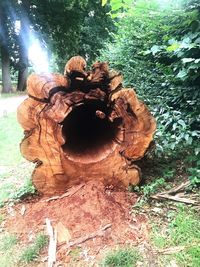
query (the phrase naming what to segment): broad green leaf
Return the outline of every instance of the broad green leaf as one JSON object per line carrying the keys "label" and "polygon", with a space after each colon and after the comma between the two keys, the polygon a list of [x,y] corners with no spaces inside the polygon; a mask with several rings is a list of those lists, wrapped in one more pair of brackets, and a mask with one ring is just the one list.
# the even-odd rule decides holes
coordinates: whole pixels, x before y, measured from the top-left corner
{"label": "broad green leaf", "polygon": [[193,58],[183,58],[182,61],[184,64],[190,62],[195,61],[195,59]]}
{"label": "broad green leaf", "polygon": [[102,0],[102,6],[105,6],[107,4],[107,0]]}
{"label": "broad green leaf", "polygon": [[115,11],[119,10],[122,6],[122,4],[121,3],[117,3],[114,5],[112,5],[112,11]]}
{"label": "broad green leaf", "polygon": [[154,56],[157,52],[161,51],[161,47],[157,45],[153,45],[150,50],[151,50],[151,51]]}
{"label": "broad green leaf", "polygon": [[178,124],[179,124],[184,127],[186,126],[185,122],[181,119],[179,121],[178,119]]}
{"label": "broad green leaf", "polygon": [[200,148],[195,148],[195,155],[197,156],[200,152]]}
{"label": "broad green leaf", "polygon": [[174,43],[166,48],[167,51],[169,52],[173,52],[179,48],[180,48],[180,44],[177,42],[175,43]]}
{"label": "broad green leaf", "polygon": [[181,79],[186,77],[187,76],[187,72],[186,69],[181,69],[183,70],[180,70],[176,77]]}

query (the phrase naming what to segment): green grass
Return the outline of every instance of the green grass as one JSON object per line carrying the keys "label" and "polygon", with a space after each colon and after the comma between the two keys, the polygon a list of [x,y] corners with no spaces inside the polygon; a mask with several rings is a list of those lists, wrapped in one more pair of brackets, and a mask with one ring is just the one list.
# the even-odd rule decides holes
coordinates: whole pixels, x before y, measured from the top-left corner
{"label": "green grass", "polygon": [[16,262],[18,257],[19,257],[18,252],[19,254],[18,245],[18,240],[16,235],[12,234],[7,234],[1,233],[0,246],[0,266],[3,267],[10,267],[17,266]]}
{"label": "green grass", "polygon": [[43,234],[38,234],[35,239],[34,243],[30,246],[23,250],[24,245],[20,242],[16,236],[17,235],[9,234],[2,234],[1,232],[0,247],[0,266],[3,267],[24,266],[28,263],[33,261],[37,258],[38,258],[42,250],[47,244],[48,240],[46,236]]}
{"label": "green grass", "polygon": [[200,267],[200,216],[190,207],[185,207],[179,205],[178,212],[169,213],[169,219],[170,221],[166,227],[161,229],[161,225],[155,226],[152,233],[152,240],[154,245],[158,248],[166,248],[183,246],[185,248],[180,252],[174,254],[166,256],[163,255],[159,257],[160,265],[158,266],[165,266],[166,263],[173,259],[178,263],[178,266],[189,267]]}
{"label": "green grass", "polygon": [[48,241],[48,240],[47,236],[43,234],[39,234],[36,238],[34,244],[33,244],[25,249],[20,258],[20,261],[27,263],[31,262],[38,258],[39,255],[42,249],[47,245]]}
{"label": "green grass", "polygon": [[4,251],[9,250],[14,246],[17,244],[17,238],[16,236],[12,234],[13,235],[8,234],[10,235],[6,235],[1,239],[0,244],[0,250]]}
{"label": "green grass", "polygon": [[34,193],[35,190],[30,181],[30,177],[34,166],[30,163],[22,158],[19,147],[21,141],[23,136],[23,131],[17,121],[15,113],[11,113],[6,117],[0,118],[0,152],[1,150],[0,157],[0,205],[2,206],[6,200],[11,199],[18,199],[30,193]]}
{"label": "green grass", "polygon": [[10,167],[16,165],[22,161],[22,157],[20,153],[19,145],[22,139],[23,135],[23,131],[20,126],[17,122],[16,115],[15,113],[12,113],[5,117],[0,118],[0,152],[1,150],[0,157],[0,167]]}
{"label": "green grass", "polygon": [[25,92],[15,92],[15,89],[14,92],[8,93],[1,93],[1,85],[0,87],[0,99],[11,98],[9,97],[14,97],[22,95],[25,95],[27,93]]}
{"label": "green grass", "polygon": [[132,267],[136,266],[137,261],[142,259],[141,258],[141,257],[136,249],[128,248],[122,248],[108,253],[102,263],[102,266],[105,267]]}

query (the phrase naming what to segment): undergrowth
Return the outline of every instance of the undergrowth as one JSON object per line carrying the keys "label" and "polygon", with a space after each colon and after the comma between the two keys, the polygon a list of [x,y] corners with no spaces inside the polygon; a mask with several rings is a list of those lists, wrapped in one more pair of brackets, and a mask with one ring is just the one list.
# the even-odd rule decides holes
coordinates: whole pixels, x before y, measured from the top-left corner
{"label": "undergrowth", "polygon": [[[168,222],[165,227],[160,228],[161,225],[164,225],[161,220],[156,223],[155,220],[153,224],[153,229],[151,235],[151,239],[154,246],[159,249],[163,249],[172,248],[172,253],[169,255],[164,255],[160,254],[158,257],[159,266],[164,266],[171,261],[175,259],[179,266],[188,267],[200,267],[200,217],[194,209],[179,204],[177,207],[177,211],[170,211],[167,216],[168,216]],[[179,248],[180,246],[180,252],[173,252],[173,248]]]}
{"label": "undergrowth", "polygon": [[47,245],[48,241],[48,240],[47,236],[41,233],[36,236],[36,237],[34,241],[31,245],[24,249],[23,245],[20,240],[16,235],[12,234],[1,234],[0,243],[0,266],[2,267],[25,266],[24,264],[27,264],[33,261],[38,258],[43,248]]}
{"label": "undergrowth", "polygon": [[132,267],[136,266],[136,265],[139,259],[141,262],[142,257],[136,249],[130,248],[120,248],[120,249],[113,251],[112,251],[108,253],[103,261],[101,266],[104,267]]}
{"label": "undergrowth", "polygon": [[48,241],[48,240],[47,236],[43,234],[39,234],[36,238],[33,244],[25,249],[20,258],[20,261],[27,263],[28,263],[35,260],[39,255],[42,249],[47,245]]}

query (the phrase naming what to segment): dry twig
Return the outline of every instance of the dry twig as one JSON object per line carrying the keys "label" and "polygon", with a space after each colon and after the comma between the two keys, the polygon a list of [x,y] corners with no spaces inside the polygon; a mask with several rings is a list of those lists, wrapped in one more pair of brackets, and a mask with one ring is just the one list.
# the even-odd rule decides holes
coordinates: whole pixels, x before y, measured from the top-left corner
{"label": "dry twig", "polygon": [[175,247],[171,247],[163,249],[159,249],[153,250],[153,253],[156,254],[163,254],[168,255],[177,253],[185,249],[185,246],[179,246]]}
{"label": "dry twig", "polygon": [[80,185],[73,187],[65,193],[59,196],[56,196],[46,199],[45,202],[49,202],[54,200],[61,199],[65,197],[68,197],[73,195],[85,185],[86,184],[80,184]]}
{"label": "dry twig", "polygon": [[189,180],[185,182],[167,191],[164,193],[170,194],[174,194],[182,191],[187,187],[190,185],[190,181]]}
{"label": "dry twig", "polygon": [[98,236],[100,237],[104,235],[104,231],[111,227],[112,225],[113,224],[108,224],[106,225],[95,232],[94,232],[90,234],[76,239],[69,242],[66,247],[67,249],[73,246],[78,245],[85,242],[86,241],[90,239],[92,239]]}
{"label": "dry twig", "polygon": [[171,194],[159,193],[161,194],[157,194],[150,197],[153,199],[157,199],[158,200],[163,199],[167,199],[175,201],[184,203],[189,204],[197,204],[197,201],[190,199],[182,197],[170,195]]}
{"label": "dry twig", "polygon": [[180,194],[175,194],[182,191],[184,191],[185,188],[190,185],[190,181],[187,181],[167,191],[153,195],[154,196],[151,196],[152,199],[156,199],[158,200],[163,199],[167,199],[179,202],[182,202],[188,204],[197,204],[199,203],[195,200],[189,199],[185,197]]}

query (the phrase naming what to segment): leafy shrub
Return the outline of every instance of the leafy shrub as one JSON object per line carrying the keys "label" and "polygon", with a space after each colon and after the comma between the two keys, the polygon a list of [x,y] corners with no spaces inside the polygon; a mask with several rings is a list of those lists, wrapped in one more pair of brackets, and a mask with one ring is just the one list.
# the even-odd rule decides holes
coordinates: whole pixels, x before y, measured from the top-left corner
{"label": "leafy shrub", "polygon": [[174,154],[179,147],[183,148],[191,145],[199,137],[200,131],[199,127],[200,117],[200,104],[199,100],[200,96],[199,84],[200,74],[199,70],[200,66],[200,35],[199,12],[198,5],[193,5],[189,2],[186,6],[179,5],[177,10],[175,2],[173,7],[164,10],[160,8],[157,1],[141,1],[136,1],[135,4],[118,23],[118,32],[114,36],[114,43],[108,43],[106,49],[101,53],[102,60],[106,60],[110,62],[111,67],[123,72],[125,81],[125,86],[136,88],[137,95],[147,104],[157,120],[157,131],[155,137],[157,145],[156,152],[157,156],[169,156]]}

